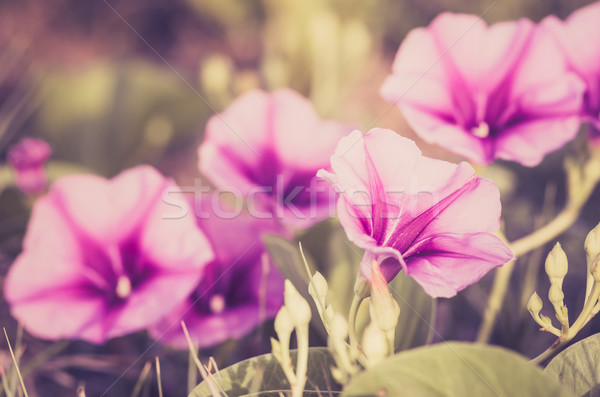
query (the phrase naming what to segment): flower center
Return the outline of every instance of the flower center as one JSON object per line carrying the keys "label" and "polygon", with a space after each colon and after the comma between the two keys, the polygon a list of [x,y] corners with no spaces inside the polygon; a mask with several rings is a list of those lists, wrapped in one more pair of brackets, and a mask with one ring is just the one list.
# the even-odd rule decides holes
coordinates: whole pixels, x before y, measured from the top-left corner
{"label": "flower center", "polygon": [[210,298],[209,305],[210,309],[213,314],[219,314],[223,312],[225,308],[225,300],[222,294],[215,294]]}
{"label": "flower center", "polygon": [[117,296],[121,299],[126,299],[131,293],[132,288],[130,279],[126,276],[124,275],[120,275],[122,276],[119,276],[115,290]]}
{"label": "flower center", "polygon": [[471,131],[475,136],[480,138],[484,138],[488,137],[490,133],[490,129],[488,124],[484,121],[481,121],[478,126],[471,129]]}

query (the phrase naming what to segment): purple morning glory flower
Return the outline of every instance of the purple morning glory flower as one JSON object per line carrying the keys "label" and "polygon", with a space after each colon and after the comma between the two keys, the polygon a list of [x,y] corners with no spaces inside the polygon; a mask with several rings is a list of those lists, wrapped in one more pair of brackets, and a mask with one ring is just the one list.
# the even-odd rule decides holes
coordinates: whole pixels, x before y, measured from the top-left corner
{"label": "purple morning glory flower", "polygon": [[187,349],[187,343],[180,325],[181,319],[185,322],[195,346],[202,347],[212,346],[230,339],[239,338],[247,334],[266,319],[274,317],[282,304],[284,285],[282,276],[269,259],[261,237],[265,234],[288,234],[279,224],[270,219],[257,219],[245,212],[235,216],[220,217],[216,215],[228,206],[223,202],[218,203],[219,211],[214,210],[212,200],[198,200],[198,207],[203,215],[197,214],[199,227],[206,233],[213,245],[216,255],[215,259],[206,267],[202,278],[188,299],[150,329],[150,335],[161,342],[178,348]]}
{"label": "purple morning glory flower", "polygon": [[590,122],[590,139],[596,144],[600,145],[600,48],[597,44],[600,40],[600,2],[595,2],[572,13],[564,22],[553,16],[549,16],[541,22],[541,26],[549,30],[567,59],[569,69],[578,75],[585,84],[585,90],[582,111],[583,120]]}
{"label": "purple morning glory flower", "polygon": [[321,120],[309,102],[291,90],[284,89],[271,93],[252,91],[242,96],[232,103],[222,114],[214,116],[208,122],[204,141],[199,148],[199,169],[219,189],[229,191],[248,200],[250,212],[257,217],[272,217],[293,228],[305,228],[328,217],[332,211],[330,207],[334,194],[330,187],[315,177],[316,171],[326,166],[338,140],[349,132],[352,128],[338,122]]}
{"label": "purple morning glory flower", "polygon": [[361,272],[365,278],[370,279],[373,260],[378,262],[386,279],[390,281],[402,270],[412,277],[433,297],[452,297],[458,291],[477,281],[490,270],[512,259],[512,252],[499,238],[492,234],[498,230],[501,208],[498,187],[489,180],[475,176],[473,168],[467,163],[454,164],[424,157],[413,141],[403,137],[390,130],[373,129],[364,135],[356,130],[340,141],[331,159],[332,173],[322,170],[317,174],[332,183],[340,194],[337,205],[338,218],[350,240],[365,251],[361,266]]}
{"label": "purple morning glory flower", "polygon": [[200,278],[204,267],[214,256],[209,242],[196,226],[192,217],[175,218],[163,200],[163,194],[176,189],[175,185],[150,166],[141,166],[124,172],[110,180],[91,175],[73,175],[58,179],[47,194],[38,199],[34,207],[23,244],[23,251],[11,266],[4,285],[4,294],[13,315],[31,334],[44,339],[80,339],[95,343],[143,329],[154,323],[186,299]]}
{"label": "purple morning glory flower", "polygon": [[27,194],[40,194],[45,190],[47,183],[47,178],[45,169],[45,165],[52,152],[50,145],[44,140],[33,138],[24,138],[9,149],[7,158],[13,169],[15,174],[16,183],[20,190]]}
{"label": "purple morning glory flower", "polygon": [[579,112],[584,88],[579,78],[568,71],[564,57],[546,30],[538,28],[530,20],[521,19],[516,22],[505,22],[487,26],[478,16],[444,13],[434,19],[427,28],[417,28],[410,32],[398,50],[391,74],[381,87],[381,94],[386,100],[397,104],[411,127],[427,142],[438,144],[448,150],[459,154],[476,163],[488,164],[497,159],[516,161],[526,166],[536,166],[549,153],[560,148],[575,137],[580,123]]}

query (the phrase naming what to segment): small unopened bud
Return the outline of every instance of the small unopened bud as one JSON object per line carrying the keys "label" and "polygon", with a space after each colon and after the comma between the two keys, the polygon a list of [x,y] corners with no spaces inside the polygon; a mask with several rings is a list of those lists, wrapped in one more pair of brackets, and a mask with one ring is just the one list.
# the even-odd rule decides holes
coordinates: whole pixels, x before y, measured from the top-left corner
{"label": "small unopened bud", "polygon": [[541,299],[535,291],[530,298],[528,302],[527,307],[528,311],[534,316],[539,315],[539,313],[543,307],[543,303]]}
{"label": "small unopened bud", "polygon": [[364,278],[360,272],[359,272],[356,279],[354,287],[354,291],[355,295],[363,299],[364,299],[370,296],[371,290],[371,284],[368,280]]}
{"label": "small unopened bud", "polygon": [[387,338],[385,333],[375,323],[371,323],[364,330],[362,341],[362,349],[368,361],[369,366],[375,365],[384,359],[388,353]]}
{"label": "small unopened bud", "polygon": [[309,324],[311,317],[311,310],[309,305],[305,299],[300,294],[289,280],[286,278],[285,283],[284,298],[285,306],[288,312],[290,318],[295,327],[299,327]]}
{"label": "small unopened bud", "polygon": [[554,305],[562,305],[564,298],[564,294],[561,287],[555,284],[552,284],[549,289],[548,298],[550,302]]}
{"label": "small unopened bud", "polygon": [[594,259],[596,259],[600,254],[600,222],[596,227],[589,232],[586,238],[584,245],[587,256],[588,269],[591,272]]}
{"label": "small unopened bud", "polygon": [[324,300],[327,294],[328,288],[328,283],[320,272],[316,272],[312,278],[311,282],[309,284],[309,288],[308,290],[310,295],[316,300],[321,299],[319,300]]}
{"label": "small unopened bud", "polygon": [[593,266],[591,270],[591,274],[595,282],[600,282],[600,255],[598,255],[598,256],[593,262]]}
{"label": "small unopened bud", "polygon": [[275,318],[274,325],[275,332],[279,335],[290,335],[294,329],[294,325],[288,311],[284,305],[280,309]]}
{"label": "small unopened bud", "polygon": [[567,257],[560,244],[558,241],[546,258],[545,267],[546,272],[549,278],[553,281],[552,279],[562,280],[567,273],[568,269],[568,262]]}
{"label": "small unopened bud", "polygon": [[371,317],[385,333],[395,329],[400,311],[399,306],[389,291],[389,288],[386,280],[381,272],[379,265],[375,262],[373,262],[372,273],[372,281],[371,302],[370,309]]}
{"label": "small unopened bud", "polygon": [[282,351],[281,346],[279,341],[272,337],[270,338],[272,350],[271,348],[271,350],[274,357],[281,363],[281,357]]}
{"label": "small unopened bud", "polygon": [[332,337],[336,338],[343,341],[348,334],[348,324],[346,320],[341,314],[335,313],[333,317],[331,329],[331,333]]}

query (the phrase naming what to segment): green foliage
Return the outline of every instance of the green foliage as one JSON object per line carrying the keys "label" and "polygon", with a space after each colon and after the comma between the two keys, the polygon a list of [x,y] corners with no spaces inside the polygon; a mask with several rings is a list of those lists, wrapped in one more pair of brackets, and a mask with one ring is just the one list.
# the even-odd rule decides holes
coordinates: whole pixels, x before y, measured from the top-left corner
{"label": "green foliage", "polygon": [[[230,397],[253,395],[270,396],[279,396],[279,392],[285,393],[290,390],[290,386],[279,364],[272,354],[266,354],[237,363],[213,375],[218,386]],[[334,361],[327,349],[323,348],[311,348],[309,351],[307,376],[308,380],[305,389],[304,396],[315,396],[322,395],[327,396],[340,394],[341,386],[337,384],[330,374],[330,368],[334,365]],[[190,393],[189,397],[212,397],[206,382],[202,382]],[[292,360],[295,366],[296,352],[294,349],[291,353]]]}
{"label": "green foliage", "polygon": [[596,334],[579,342],[568,348],[553,359],[548,365],[545,370],[546,373],[551,375],[570,388],[576,396],[593,396],[600,393],[600,334]]}
{"label": "green foliage", "polygon": [[521,356],[505,349],[483,345],[453,342],[423,347],[407,351],[391,357],[372,368],[356,376],[344,390],[343,396],[470,396],[526,396],[530,397],[541,396],[565,397],[572,396],[572,393]]}

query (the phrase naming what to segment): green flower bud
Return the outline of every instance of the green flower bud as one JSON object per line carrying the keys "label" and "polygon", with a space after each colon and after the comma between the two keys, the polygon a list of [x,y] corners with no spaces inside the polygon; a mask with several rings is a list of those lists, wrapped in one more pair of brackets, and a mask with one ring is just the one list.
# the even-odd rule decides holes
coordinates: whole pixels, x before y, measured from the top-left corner
{"label": "green flower bud", "polygon": [[560,244],[558,241],[546,258],[545,267],[546,272],[552,283],[553,279],[560,280],[561,282],[567,273],[568,269],[568,262],[567,257]]}
{"label": "green flower bud", "polygon": [[528,311],[533,315],[531,316],[537,316],[541,310],[543,306],[543,302],[539,296],[535,291],[530,298],[528,302],[527,307]]}
{"label": "green flower bud", "polygon": [[354,287],[354,291],[355,295],[363,299],[368,298],[366,297],[370,296],[371,290],[371,283],[363,277],[361,273],[359,272],[356,279]]}
{"label": "green flower bud", "polygon": [[586,238],[584,245],[587,256],[588,269],[591,273],[593,263],[596,258],[600,255],[600,222],[596,227],[589,232]]}
{"label": "green flower bud", "polygon": [[384,359],[388,353],[387,338],[385,333],[375,323],[371,323],[364,330],[362,341],[362,349],[368,361],[369,366],[375,365]]}
{"label": "green flower bud", "polygon": [[324,300],[327,294],[328,288],[328,283],[320,272],[316,272],[312,278],[311,282],[309,284],[309,288],[308,290],[310,295],[316,300]]}
{"label": "green flower bud", "polygon": [[274,325],[275,332],[279,335],[290,335],[294,329],[294,325],[288,311],[284,305],[280,309],[275,318]]}
{"label": "green flower bud", "polygon": [[311,310],[309,305],[305,299],[300,294],[289,280],[286,278],[285,283],[284,297],[285,307],[291,320],[295,327],[301,327],[306,325],[310,322],[311,316]]}
{"label": "green flower bud", "polygon": [[339,340],[344,341],[348,333],[348,324],[346,320],[341,314],[335,313],[333,317],[332,316],[331,336]]}
{"label": "green flower bud", "polygon": [[561,305],[563,304],[564,296],[561,286],[554,284],[552,284],[549,289],[548,298],[550,302],[554,305]]}

